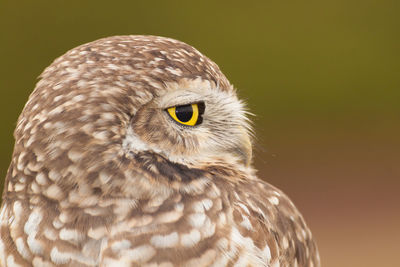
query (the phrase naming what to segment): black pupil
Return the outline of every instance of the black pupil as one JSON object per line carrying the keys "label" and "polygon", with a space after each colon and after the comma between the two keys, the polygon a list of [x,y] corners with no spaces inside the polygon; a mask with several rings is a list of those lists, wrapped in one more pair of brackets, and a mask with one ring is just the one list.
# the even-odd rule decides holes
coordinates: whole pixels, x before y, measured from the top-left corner
{"label": "black pupil", "polygon": [[175,110],[176,116],[181,122],[187,122],[192,118],[193,114],[193,109],[191,104],[187,105],[177,106]]}

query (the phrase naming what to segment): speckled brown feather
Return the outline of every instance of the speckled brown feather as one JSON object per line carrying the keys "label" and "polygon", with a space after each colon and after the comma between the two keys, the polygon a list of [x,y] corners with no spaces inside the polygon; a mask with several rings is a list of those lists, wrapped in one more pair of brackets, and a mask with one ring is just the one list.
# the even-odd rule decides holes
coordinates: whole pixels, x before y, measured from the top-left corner
{"label": "speckled brown feather", "polygon": [[[12,160],[7,174],[0,217],[0,266],[275,266],[320,266],[318,252],[311,234],[300,214],[289,199],[280,191],[257,178],[251,165],[251,141],[245,108],[228,81],[216,64],[187,44],[171,39],[152,36],[117,36],[98,40],[73,49],[54,61],[42,74],[20,117],[14,134],[16,141]],[[185,127],[174,122],[164,111],[168,107],[202,100],[206,107],[202,124],[195,127]]]}

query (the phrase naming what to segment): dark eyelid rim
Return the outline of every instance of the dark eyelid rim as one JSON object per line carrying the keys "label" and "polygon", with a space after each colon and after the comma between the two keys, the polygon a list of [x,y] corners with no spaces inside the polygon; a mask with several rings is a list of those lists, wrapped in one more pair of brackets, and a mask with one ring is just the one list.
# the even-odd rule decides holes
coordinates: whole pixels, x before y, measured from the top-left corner
{"label": "dark eyelid rim", "polygon": [[205,105],[204,101],[199,102],[195,103],[198,105],[199,113],[201,115],[203,115],[205,111],[206,106]]}
{"label": "dark eyelid rim", "polygon": [[178,107],[190,105],[195,104],[197,104],[199,109],[199,114],[202,115],[204,114],[206,106],[204,101],[199,101],[197,102],[196,102],[185,104],[172,106],[165,108],[166,112],[169,108],[175,107],[178,108]]}

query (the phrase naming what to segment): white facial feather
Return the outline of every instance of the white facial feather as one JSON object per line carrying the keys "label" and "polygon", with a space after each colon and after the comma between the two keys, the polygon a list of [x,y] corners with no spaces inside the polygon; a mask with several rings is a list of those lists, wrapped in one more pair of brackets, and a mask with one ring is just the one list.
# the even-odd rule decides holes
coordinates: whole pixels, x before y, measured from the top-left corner
{"label": "white facial feather", "polygon": [[[213,161],[221,157],[230,162],[234,163],[238,161],[237,155],[231,152],[238,147],[252,144],[241,144],[247,140],[250,140],[251,129],[245,108],[243,102],[238,99],[235,93],[231,91],[227,92],[214,87],[210,82],[199,79],[194,80],[184,80],[184,82],[167,85],[168,90],[162,95],[153,100],[156,106],[162,113],[171,130],[178,132],[185,136],[195,137],[198,141],[198,145],[195,150],[190,153],[183,154],[171,153],[171,150],[166,149],[162,149],[153,143],[144,141],[129,125],[123,143],[123,147],[126,152],[131,152],[136,153],[146,151],[151,151],[162,155],[174,162],[183,164],[196,165]],[[166,111],[167,108],[182,105],[196,103],[199,102],[205,102],[205,111],[203,115],[203,121],[200,125],[193,127],[187,127],[179,125],[170,118]]]}

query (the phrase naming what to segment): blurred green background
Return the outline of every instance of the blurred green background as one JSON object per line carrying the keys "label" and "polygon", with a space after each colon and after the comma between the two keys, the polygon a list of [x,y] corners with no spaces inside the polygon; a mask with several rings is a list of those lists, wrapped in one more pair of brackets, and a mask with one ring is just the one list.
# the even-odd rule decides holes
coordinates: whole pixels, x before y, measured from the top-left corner
{"label": "blurred green background", "polygon": [[287,192],[303,213],[318,242],[324,267],[345,266],[398,266],[398,252],[400,241],[400,119],[400,18],[400,0],[256,1],[41,1],[22,1],[0,0],[0,89],[0,119],[2,127],[0,133],[0,175],[4,177],[10,160],[13,144],[12,133],[19,115],[42,70],[56,58],[75,46],[106,36],[125,34],[148,34],[172,37],[191,44],[216,62],[248,103],[253,114],[258,138],[255,145],[255,163],[259,171],[259,176]]}

